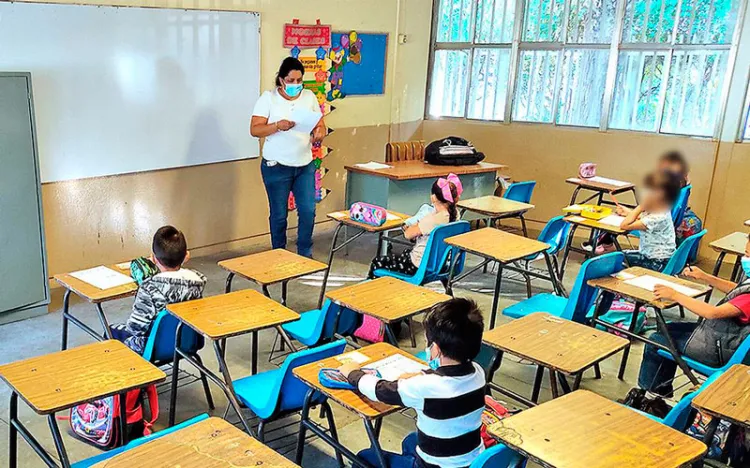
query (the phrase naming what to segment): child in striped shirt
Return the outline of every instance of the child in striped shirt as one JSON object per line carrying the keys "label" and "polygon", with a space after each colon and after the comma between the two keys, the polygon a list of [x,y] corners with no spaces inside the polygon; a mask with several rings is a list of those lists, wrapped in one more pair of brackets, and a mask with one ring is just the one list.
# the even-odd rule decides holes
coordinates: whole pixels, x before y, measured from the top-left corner
{"label": "child in striped shirt", "polygon": [[[421,373],[391,381],[365,374],[354,364],[343,365],[340,370],[359,391],[370,399],[388,404],[414,408],[417,414],[417,431],[406,437],[402,443],[402,454],[385,453],[390,468],[449,468],[468,467],[484,448],[480,434],[486,382],[483,369],[472,361],[480,351],[484,327],[483,318],[476,304],[469,299],[455,298],[434,307],[425,320],[424,324],[428,346],[427,353],[430,369]],[[358,454],[376,467],[381,464],[372,448]]]}

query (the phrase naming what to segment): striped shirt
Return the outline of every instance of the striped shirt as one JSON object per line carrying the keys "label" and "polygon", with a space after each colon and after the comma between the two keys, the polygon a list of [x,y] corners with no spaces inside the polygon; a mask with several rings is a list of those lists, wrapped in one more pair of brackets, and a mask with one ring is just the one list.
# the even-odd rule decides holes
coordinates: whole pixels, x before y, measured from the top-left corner
{"label": "striped shirt", "polygon": [[362,394],[373,400],[389,404],[414,408],[417,414],[417,463],[419,467],[428,468],[438,467],[451,468],[468,467],[484,448],[480,433],[482,421],[481,417],[484,409],[485,377],[483,369],[476,363],[468,362],[463,364],[441,367],[436,370],[429,370],[418,376],[396,381],[389,381],[358,371],[352,372],[349,376],[350,383],[358,388]]}

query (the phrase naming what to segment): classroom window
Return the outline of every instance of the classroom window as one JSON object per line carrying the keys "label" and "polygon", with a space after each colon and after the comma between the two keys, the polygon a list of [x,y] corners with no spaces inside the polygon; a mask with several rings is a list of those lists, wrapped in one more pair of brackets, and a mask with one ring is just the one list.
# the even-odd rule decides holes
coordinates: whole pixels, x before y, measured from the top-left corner
{"label": "classroom window", "polygon": [[430,118],[450,117],[500,121],[518,121],[706,136],[714,136],[725,93],[726,78],[741,0],[437,0],[428,110]]}

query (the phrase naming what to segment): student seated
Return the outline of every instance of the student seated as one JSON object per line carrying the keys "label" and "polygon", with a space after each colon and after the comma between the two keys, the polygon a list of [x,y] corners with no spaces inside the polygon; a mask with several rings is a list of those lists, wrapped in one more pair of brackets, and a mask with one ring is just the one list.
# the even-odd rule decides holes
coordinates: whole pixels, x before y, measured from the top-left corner
{"label": "student seated", "polygon": [[189,258],[185,236],[173,226],[163,226],[157,230],[153,238],[151,259],[158,269],[158,273],[143,280],[137,292],[131,314],[126,323],[112,326],[113,338],[123,342],[134,351],[142,354],[153,322],[158,314],[169,304],[201,298],[207,281],[204,275],[196,271],[181,267]]}
{"label": "student seated", "polygon": [[[416,431],[405,438],[402,444],[402,454],[385,453],[392,468],[468,467],[484,448],[480,433],[484,406],[485,376],[483,369],[472,361],[480,351],[484,326],[482,315],[476,304],[469,299],[455,298],[435,306],[427,316],[424,323],[427,342],[427,353],[430,369],[418,374],[403,376],[398,381],[388,381],[362,372],[356,364],[346,364],[339,369],[362,394],[375,401],[412,408],[417,412]],[[379,465],[373,449],[367,449],[359,454],[373,465]]]}
{"label": "student seated", "polygon": [[676,236],[671,211],[673,205],[679,196],[680,182],[677,176],[671,172],[663,171],[649,174],[645,179],[644,183],[646,190],[641,204],[632,210],[622,207],[617,208],[617,213],[625,217],[620,226],[625,231],[641,231],[639,250],[629,250],[624,252],[629,266],[640,266],[656,271],[662,271],[676,249]]}
{"label": "student seated", "polygon": [[374,258],[371,263],[368,278],[374,278],[374,271],[378,269],[385,269],[408,275],[412,275],[416,273],[422,259],[430,233],[437,227],[457,220],[458,216],[456,204],[463,190],[460,180],[456,175],[451,173],[445,178],[440,178],[433,183],[430,197],[434,210],[425,210],[424,204],[418,214],[411,218],[412,222],[408,222],[403,226],[404,235],[407,239],[415,242],[414,248],[405,250],[399,254],[391,254]]}
{"label": "student seated", "polygon": [[[724,366],[742,342],[750,333],[750,281],[746,278],[744,282],[739,284],[708,274],[697,267],[693,266],[685,269],[682,275],[701,281],[728,295],[716,305],[708,304],[702,300],[689,297],[663,285],[657,285],[654,292],[657,298],[676,302],[695,313],[704,320],[700,324],[693,322],[677,322],[667,324],[667,328],[678,350],[690,358],[712,367]],[[673,392],[672,383],[677,367],[676,363],[657,354],[657,347],[646,344],[639,376],[639,387],[670,398]],[[741,261],[745,275],[750,275],[750,240],[745,248],[745,255]],[[667,339],[659,333],[655,333],[650,339],[665,344]]]}

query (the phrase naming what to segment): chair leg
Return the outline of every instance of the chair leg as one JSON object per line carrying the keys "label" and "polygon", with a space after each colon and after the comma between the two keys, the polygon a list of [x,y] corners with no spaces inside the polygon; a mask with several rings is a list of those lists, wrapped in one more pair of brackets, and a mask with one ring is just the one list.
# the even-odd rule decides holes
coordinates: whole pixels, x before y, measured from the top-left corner
{"label": "chair leg", "polygon": [[[207,377],[202,371],[201,374],[201,379],[207,402],[208,406],[211,411],[215,409],[215,407]],[[199,364],[203,365],[202,361],[199,355],[196,354],[194,357]]]}
{"label": "chair leg", "polygon": [[541,389],[542,381],[544,374],[544,366],[537,366],[532,392],[531,401],[538,403],[539,394]]}
{"label": "chair leg", "polygon": [[[532,294],[531,277],[527,274],[524,273],[523,275],[525,279],[526,283],[527,295],[528,298],[531,298]],[[526,261],[525,268],[527,271],[529,268],[529,261]]]}
{"label": "chair leg", "polygon": [[258,426],[257,431],[258,440],[262,443],[264,442],[265,428],[266,421],[261,419],[259,422]]}
{"label": "chair leg", "polygon": [[679,307],[680,317],[684,319],[685,317],[685,311],[683,306],[681,305],[679,305]]}
{"label": "chair leg", "polygon": [[416,348],[416,343],[415,336],[413,328],[413,321],[411,317],[407,319],[407,326],[408,326],[411,343],[411,348]]}

